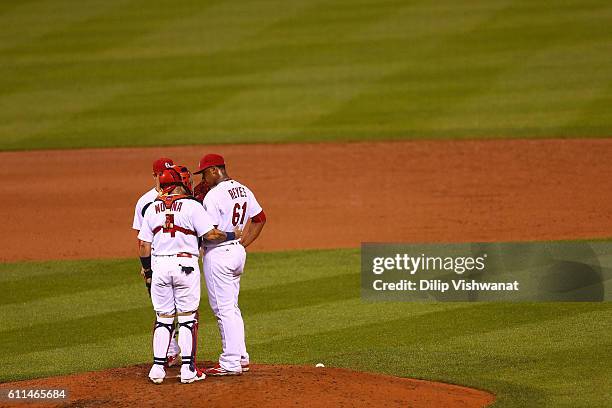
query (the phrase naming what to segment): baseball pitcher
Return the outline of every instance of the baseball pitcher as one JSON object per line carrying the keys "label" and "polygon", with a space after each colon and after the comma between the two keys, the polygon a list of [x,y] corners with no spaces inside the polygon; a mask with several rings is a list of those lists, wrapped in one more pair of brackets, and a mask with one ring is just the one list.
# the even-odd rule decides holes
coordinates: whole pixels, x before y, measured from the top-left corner
{"label": "baseball pitcher", "polygon": [[258,237],[266,221],[264,211],[249,188],[228,176],[223,157],[216,154],[208,154],[201,159],[198,170],[195,174],[201,173],[203,181],[210,189],[204,197],[204,208],[215,226],[221,230],[243,229],[250,219],[251,224],[242,237],[222,242],[207,240],[203,241],[205,252],[203,258],[203,265],[210,306],[217,319],[222,341],[223,351],[216,366],[204,372],[209,376],[237,375],[249,370],[249,355],[246,350],[244,324],[238,302],[241,275],[244,269],[246,258],[245,248]]}
{"label": "baseball pitcher", "polygon": [[179,341],[182,363],[180,378],[181,383],[189,383],[204,379],[205,375],[196,365],[196,357],[198,322],[198,311],[200,299],[199,238],[203,238],[212,243],[233,242],[242,235],[238,228],[233,232],[226,233],[216,229],[200,203],[192,195],[192,186],[190,173],[186,167],[173,165],[163,171],[159,177],[160,196],[146,208],[138,237],[141,242],[139,249],[142,266],[147,276],[151,278],[151,298],[156,314],[153,338],[153,364],[149,373],[150,380],[156,384],[162,383],[165,377],[164,363],[174,328],[174,318],[177,317],[179,325]]}

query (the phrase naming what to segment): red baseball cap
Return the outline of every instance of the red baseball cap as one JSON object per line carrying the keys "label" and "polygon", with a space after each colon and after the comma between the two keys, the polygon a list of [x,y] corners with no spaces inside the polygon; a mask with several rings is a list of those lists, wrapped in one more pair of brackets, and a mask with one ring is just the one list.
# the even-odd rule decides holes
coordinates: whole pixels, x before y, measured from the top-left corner
{"label": "red baseball cap", "polygon": [[174,164],[172,159],[163,157],[158,159],[153,162],[153,171],[155,174],[159,174]]}
{"label": "red baseball cap", "polygon": [[214,166],[225,166],[224,158],[220,155],[216,154],[207,154],[200,159],[199,166],[198,170],[192,174],[199,174],[205,170],[209,167]]}

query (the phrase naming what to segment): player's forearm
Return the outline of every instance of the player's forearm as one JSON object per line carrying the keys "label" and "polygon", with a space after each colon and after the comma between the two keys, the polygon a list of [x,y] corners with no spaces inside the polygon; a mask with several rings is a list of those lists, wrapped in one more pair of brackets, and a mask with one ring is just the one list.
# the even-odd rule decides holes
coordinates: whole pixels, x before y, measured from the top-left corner
{"label": "player's forearm", "polygon": [[140,257],[147,257],[151,256],[151,243],[139,240],[138,247],[138,253]]}
{"label": "player's forearm", "polygon": [[[137,254],[140,254],[140,249],[142,241],[141,240],[137,238],[136,240],[137,242]],[[137,232],[138,234],[138,231]]]}
{"label": "player's forearm", "polygon": [[215,228],[210,231],[204,235],[204,239],[210,242],[217,243],[223,242],[227,239],[227,235],[226,233]]}
{"label": "player's forearm", "polygon": [[244,235],[241,240],[242,245],[246,248],[256,240],[262,231],[265,224],[265,221],[256,223],[252,221],[249,226],[249,227]]}
{"label": "player's forearm", "polygon": [[151,280],[152,276],[151,263],[151,243],[139,240],[139,253],[141,265],[141,274],[145,281],[150,296],[151,293]]}

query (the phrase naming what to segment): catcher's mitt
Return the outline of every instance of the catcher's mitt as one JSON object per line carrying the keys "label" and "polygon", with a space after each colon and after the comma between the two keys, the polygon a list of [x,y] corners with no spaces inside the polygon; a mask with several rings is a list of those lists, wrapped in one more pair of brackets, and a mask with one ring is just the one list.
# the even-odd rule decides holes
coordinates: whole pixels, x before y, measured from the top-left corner
{"label": "catcher's mitt", "polygon": [[199,184],[194,187],[193,194],[195,198],[199,201],[203,203],[204,198],[210,189],[210,188],[206,183],[205,181],[201,181]]}

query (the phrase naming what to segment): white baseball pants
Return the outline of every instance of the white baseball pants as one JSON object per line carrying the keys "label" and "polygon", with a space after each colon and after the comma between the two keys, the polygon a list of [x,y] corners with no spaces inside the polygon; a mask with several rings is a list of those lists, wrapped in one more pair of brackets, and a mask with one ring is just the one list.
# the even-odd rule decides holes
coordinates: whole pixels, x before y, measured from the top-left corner
{"label": "white baseball pants", "polygon": [[240,287],[240,278],[243,271],[246,259],[246,251],[242,245],[235,243],[207,249],[203,258],[203,266],[210,306],[217,320],[222,341],[223,351],[219,359],[221,367],[230,371],[241,371],[240,360],[250,361],[246,350],[244,324],[238,304],[238,299]]}
{"label": "white baseball pants", "polygon": [[[190,258],[173,256],[152,256],[152,268],[151,297],[154,309],[159,314],[174,314],[175,312],[190,312],[198,310],[200,301],[200,270],[198,261],[198,257],[194,256]],[[182,266],[195,268],[189,275],[182,270]]]}

